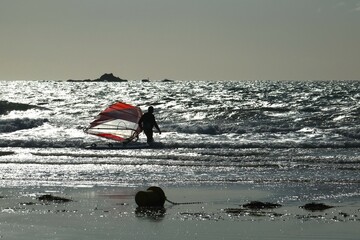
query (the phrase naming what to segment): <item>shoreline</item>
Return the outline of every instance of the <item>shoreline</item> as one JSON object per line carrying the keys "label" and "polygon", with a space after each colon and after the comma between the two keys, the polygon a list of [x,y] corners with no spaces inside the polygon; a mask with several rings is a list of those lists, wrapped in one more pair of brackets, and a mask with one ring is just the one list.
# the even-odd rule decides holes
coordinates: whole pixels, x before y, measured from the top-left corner
{"label": "shoreline", "polygon": [[[358,225],[360,218],[360,209],[358,201],[345,199],[337,200],[337,206],[323,211],[307,211],[298,206],[306,202],[294,201],[280,202],[282,206],[274,209],[244,210],[240,205],[253,201],[272,201],[279,199],[276,192],[269,190],[255,187],[250,184],[239,184],[223,185],[212,185],[171,186],[162,187],[169,200],[182,203],[202,202],[198,204],[187,204],[173,205],[166,202],[163,209],[154,211],[140,210],[135,203],[134,197],[137,191],[146,190],[146,187],[34,187],[0,188],[0,238],[9,239],[135,239],[263,239],[315,239],[334,238],[341,239],[357,239],[360,232]],[[68,202],[39,201],[37,197],[47,194],[72,200]],[[332,205],[336,202],[320,201]]]}

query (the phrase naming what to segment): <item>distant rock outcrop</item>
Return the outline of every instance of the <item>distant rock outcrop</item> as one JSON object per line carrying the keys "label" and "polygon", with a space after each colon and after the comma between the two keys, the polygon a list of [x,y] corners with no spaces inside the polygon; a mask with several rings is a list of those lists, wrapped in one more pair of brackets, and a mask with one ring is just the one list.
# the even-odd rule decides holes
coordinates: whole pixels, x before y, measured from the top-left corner
{"label": "distant rock outcrop", "polygon": [[[104,73],[100,78],[94,79],[88,79],[78,80],[70,79],[66,81],[68,82],[128,82],[128,80],[124,79],[118,77],[113,75],[113,73]],[[175,80],[165,78],[165,79],[158,81],[164,82],[171,83],[175,82]],[[150,82],[150,79],[148,78],[146,79],[142,79],[141,82]]]}
{"label": "distant rock outcrop", "polygon": [[74,80],[70,79],[66,81],[70,82],[126,82],[129,80],[123,79],[122,79],[113,75],[113,73],[105,73],[99,78],[93,80],[89,79],[79,80]]}
{"label": "distant rock outcrop", "polygon": [[96,81],[100,81],[115,82],[125,82],[128,80],[122,79],[120,78],[115,76],[111,73],[107,74],[109,73],[107,73],[103,74],[99,79],[93,80]]}

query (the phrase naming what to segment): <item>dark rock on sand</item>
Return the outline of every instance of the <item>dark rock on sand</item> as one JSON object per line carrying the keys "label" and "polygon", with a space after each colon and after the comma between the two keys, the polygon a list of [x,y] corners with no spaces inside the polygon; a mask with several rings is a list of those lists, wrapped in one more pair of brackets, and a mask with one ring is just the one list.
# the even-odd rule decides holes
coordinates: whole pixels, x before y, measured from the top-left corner
{"label": "dark rock on sand", "polygon": [[299,207],[309,211],[323,211],[329,209],[329,208],[333,208],[335,206],[330,206],[322,203],[318,203],[312,202],[313,203],[309,203]]}
{"label": "dark rock on sand", "polygon": [[140,191],[136,193],[135,197],[135,201],[139,207],[163,207],[165,202],[166,198],[164,191],[159,187],[151,186],[153,187],[149,187],[146,191]]}
{"label": "dark rock on sand", "polygon": [[70,199],[54,196],[49,194],[45,194],[47,195],[43,195],[37,198],[39,201],[43,201],[54,202],[61,203],[73,201]]}
{"label": "dark rock on sand", "polygon": [[264,202],[256,201],[252,201],[252,202],[242,205],[244,208],[251,209],[272,209],[277,208],[283,206],[281,205],[276,203]]}

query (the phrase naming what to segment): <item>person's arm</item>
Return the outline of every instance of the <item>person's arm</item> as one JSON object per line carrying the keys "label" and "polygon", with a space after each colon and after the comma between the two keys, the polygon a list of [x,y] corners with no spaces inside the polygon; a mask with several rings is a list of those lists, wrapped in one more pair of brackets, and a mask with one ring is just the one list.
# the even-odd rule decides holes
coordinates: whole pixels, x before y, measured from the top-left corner
{"label": "person's arm", "polygon": [[155,119],[154,120],[154,125],[157,130],[158,130],[159,134],[161,134],[161,131]]}
{"label": "person's arm", "polygon": [[141,129],[143,129],[142,123],[143,121],[143,116],[139,119],[138,124]]}

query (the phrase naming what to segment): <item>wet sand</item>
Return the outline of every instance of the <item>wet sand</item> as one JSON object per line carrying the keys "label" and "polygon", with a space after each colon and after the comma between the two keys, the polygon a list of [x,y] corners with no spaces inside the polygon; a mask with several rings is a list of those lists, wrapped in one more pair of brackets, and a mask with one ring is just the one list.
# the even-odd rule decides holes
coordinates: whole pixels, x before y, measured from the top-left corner
{"label": "wet sand", "polygon": [[[140,210],[137,206],[134,199],[136,192],[148,188],[116,187],[44,187],[0,188],[0,239],[145,239],[266,239],[358,239],[360,232],[359,228],[360,216],[360,203],[353,197],[351,201],[323,202],[334,207],[321,211],[309,211],[299,207],[306,202],[296,201],[281,202],[277,194],[264,188],[243,184],[234,185],[162,187],[168,199],[178,203],[188,203],[199,202],[195,204],[182,204],[176,205],[166,202],[163,209],[151,210]],[[269,209],[248,209],[241,206],[252,201],[269,201],[283,206]],[[71,201],[38,200],[45,195],[57,196]]]}

